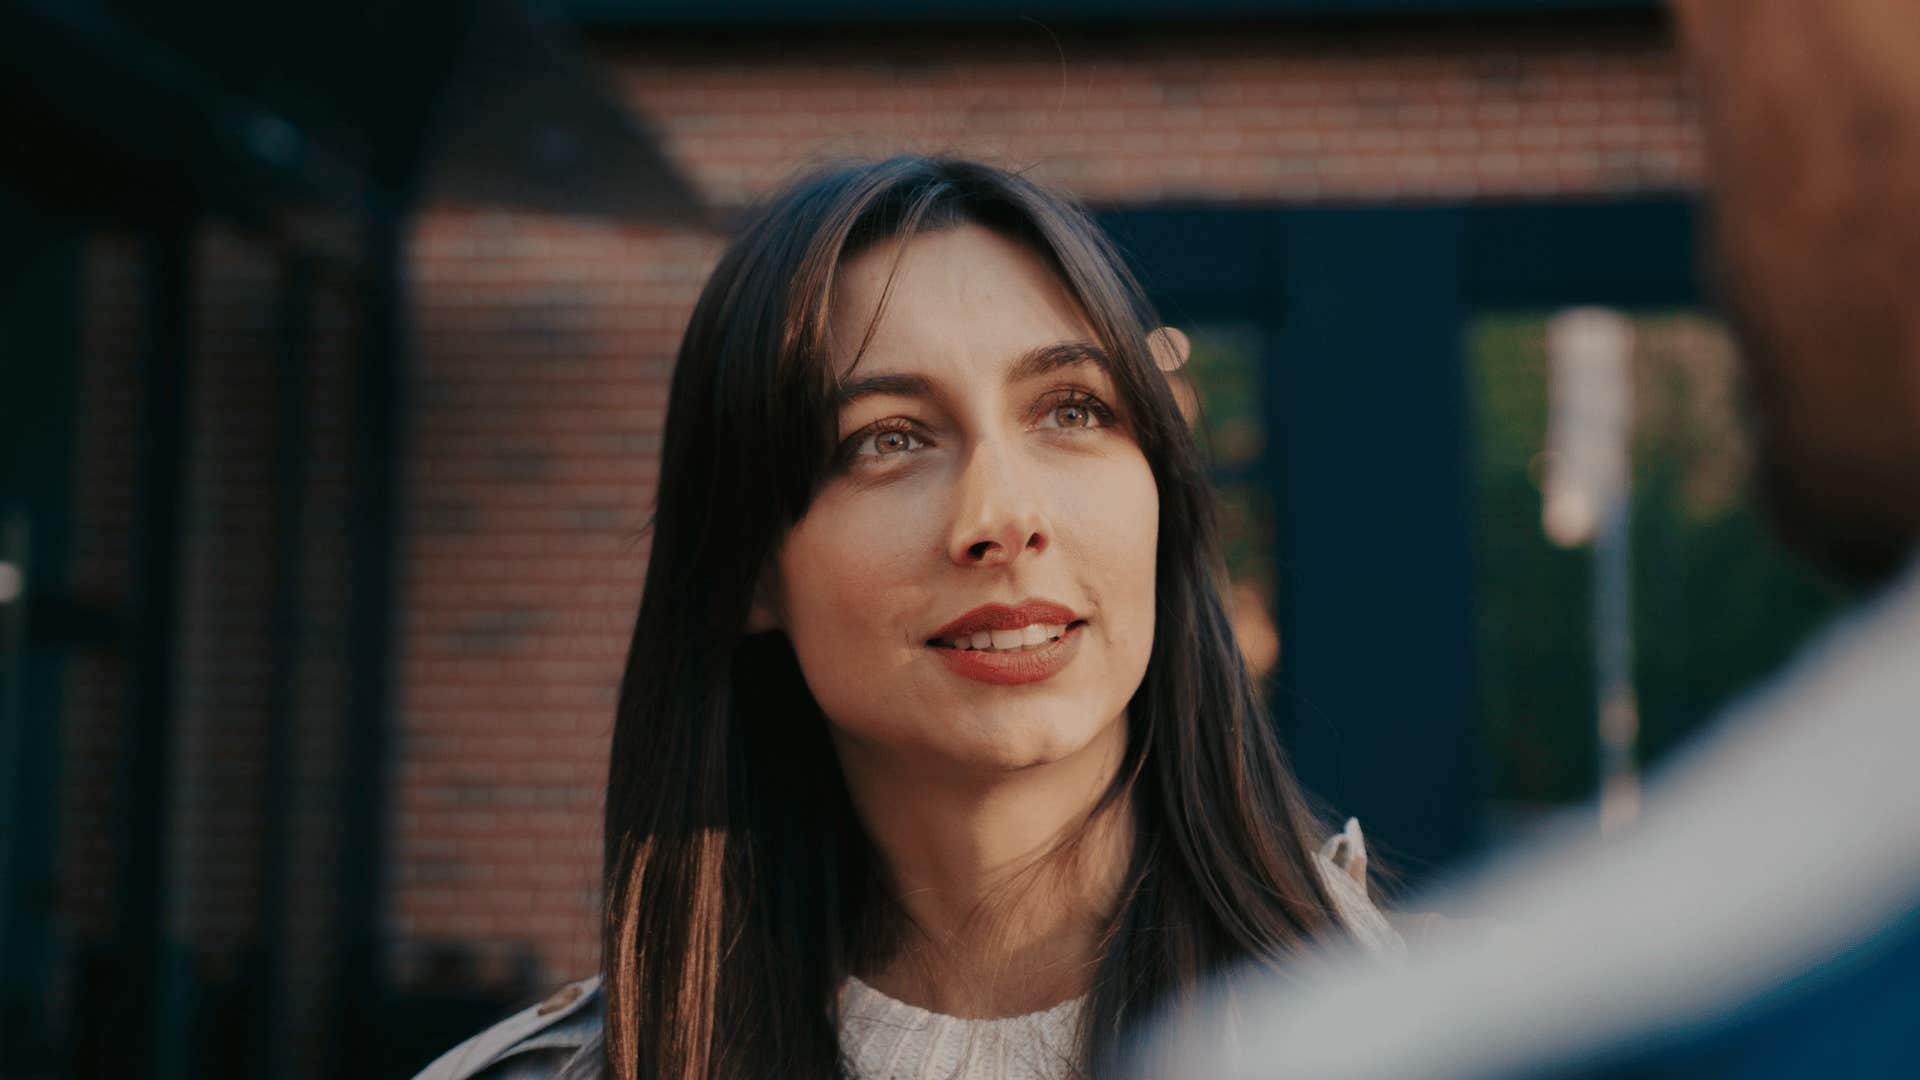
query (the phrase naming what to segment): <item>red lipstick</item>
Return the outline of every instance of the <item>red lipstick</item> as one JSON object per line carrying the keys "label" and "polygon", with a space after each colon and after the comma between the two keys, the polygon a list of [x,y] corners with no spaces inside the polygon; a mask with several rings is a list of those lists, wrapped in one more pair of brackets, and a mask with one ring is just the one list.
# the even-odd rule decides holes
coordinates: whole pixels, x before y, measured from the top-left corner
{"label": "red lipstick", "polygon": [[936,631],[934,637],[952,641],[963,635],[970,635],[981,630],[1013,630],[1033,624],[1064,625],[1079,621],[1079,617],[1069,608],[1047,600],[1031,599],[1014,606],[999,604],[987,604],[968,611]]}
{"label": "red lipstick", "polygon": [[[1072,610],[1049,601],[1030,600],[1014,606],[991,604],[975,608],[944,626],[929,645],[950,671],[967,678],[996,685],[1015,685],[1042,681],[1063,670],[1078,652],[1085,623]],[[1036,624],[1065,626],[1061,636],[1043,645],[1005,652],[961,648],[955,643],[982,630],[1013,630]]]}

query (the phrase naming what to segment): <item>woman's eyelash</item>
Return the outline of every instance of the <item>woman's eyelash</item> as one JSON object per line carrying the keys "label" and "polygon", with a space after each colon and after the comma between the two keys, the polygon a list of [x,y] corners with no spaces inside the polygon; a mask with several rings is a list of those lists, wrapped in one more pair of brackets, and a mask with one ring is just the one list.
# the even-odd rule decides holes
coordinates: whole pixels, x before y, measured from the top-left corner
{"label": "woman's eyelash", "polygon": [[1058,409],[1071,406],[1086,408],[1103,426],[1117,423],[1117,414],[1098,397],[1085,391],[1077,390],[1066,390],[1051,398],[1043,415],[1049,414]]}

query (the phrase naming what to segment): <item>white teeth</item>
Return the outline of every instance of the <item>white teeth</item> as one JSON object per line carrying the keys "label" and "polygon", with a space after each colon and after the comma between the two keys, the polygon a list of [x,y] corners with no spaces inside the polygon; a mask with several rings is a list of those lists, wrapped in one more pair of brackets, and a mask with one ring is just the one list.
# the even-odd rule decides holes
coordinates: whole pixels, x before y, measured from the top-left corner
{"label": "white teeth", "polygon": [[976,650],[1011,651],[1040,646],[1061,638],[1067,630],[1067,624],[1030,624],[1021,628],[1010,630],[984,630],[954,639],[950,646],[963,651]]}

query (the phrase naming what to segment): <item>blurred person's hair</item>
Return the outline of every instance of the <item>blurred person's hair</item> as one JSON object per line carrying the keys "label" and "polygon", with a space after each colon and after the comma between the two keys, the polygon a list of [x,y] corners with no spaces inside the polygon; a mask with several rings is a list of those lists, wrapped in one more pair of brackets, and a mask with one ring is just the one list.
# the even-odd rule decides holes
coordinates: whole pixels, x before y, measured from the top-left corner
{"label": "blurred person's hair", "polygon": [[1313,824],[1230,628],[1212,491],[1202,456],[1148,347],[1151,308],[1113,245],[1078,205],[1015,174],[965,161],[906,157],[816,171],[780,193],[753,215],[719,261],[693,312],[672,380],[645,588],[621,688],[606,800],[603,949],[606,1063],[617,1078],[834,1077],[843,1071],[835,1011],[840,982],[901,945],[904,913],[889,896],[881,862],[855,815],[822,715],[783,632],[745,633],[757,581],[828,475],[837,428],[836,379],[826,335],[835,273],[850,257],[892,238],[976,223],[1029,247],[1056,271],[1099,338],[1159,493],[1155,636],[1143,681],[1128,707],[1128,748],[1116,778],[1087,820],[1051,852],[1067,859],[1095,816],[1131,800],[1134,848],[1117,908],[1106,926],[1080,1039],[1080,1066],[1100,1074],[1139,1024],[1161,1008],[1189,1000],[1206,977],[1246,962],[1281,965],[1311,942],[1342,933],[1312,858]]}
{"label": "blurred person's hair", "polygon": [[1682,0],[1676,5],[1703,101],[1716,271],[1745,348],[1766,492],[1782,532],[1798,550],[1845,577],[1864,582],[1882,580],[1907,561],[1920,532],[1920,309],[1912,297],[1920,276],[1920,5],[1908,0],[1822,0],[1818,3],[1750,3],[1743,0]]}

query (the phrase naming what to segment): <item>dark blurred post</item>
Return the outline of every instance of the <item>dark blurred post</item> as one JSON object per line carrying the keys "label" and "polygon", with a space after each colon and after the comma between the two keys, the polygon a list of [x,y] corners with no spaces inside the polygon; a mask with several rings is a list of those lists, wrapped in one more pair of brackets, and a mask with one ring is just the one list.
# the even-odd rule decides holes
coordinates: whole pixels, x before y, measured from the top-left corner
{"label": "dark blurred post", "polygon": [[118,908],[119,940],[125,943],[121,1007],[126,1041],[98,1052],[124,1066],[128,1074],[143,1073],[161,1080],[181,1076],[181,1025],[186,1012],[184,957],[169,947],[175,908],[169,883],[171,836],[169,828],[178,691],[174,651],[180,638],[180,545],[186,484],[185,431],[190,339],[191,229],[185,214],[158,227],[149,241],[151,334],[142,378],[139,469],[129,645],[132,685],[126,719],[127,836],[121,847],[123,889]]}
{"label": "dark blurred post", "polygon": [[297,668],[300,650],[301,571],[307,552],[303,506],[308,489],[309,421],[306,395],[310,365],[311,304],[316,261],[309,255],[291,257],[281,286],[275,327],[279,339],[275,385],[277,422],[276,473],[279,479],[273,525],[275,557],[272,574],[271,629],[262,835],[262,881],[259,901],[260,949],[254,983],[263,994],[255,1015],[256,1030],[250,1059],[265,1077],[287,1075],[287,918],[294,839],[291,823]]}
{"label": "dark blurred post", "polygon": [[399,493],[401,389],[404,381],[404,215],[397,207],[370,208],[366,224],[365,337],[358,405],[361,424],[357,446],[353,540],[356,570],[350,636],[355,652],[347,712],[347,773],[342,779],[342,835],[340,873],[343,955],[339,981],[338,1030],[345,1035],[333,1075],[365,1075],[377,1049],[369,1038],[380,1031],[373,991],[382,984],[383,941],[378,920],[386,835],[387,764],[389,760],[396,563],[392,556]]}
{"label": "dark blurred post", "polygon": [[24,773],[28,757],[23,745],[29,738],[26,683],[28,672],[28,567],[31,554],[30,517],[22,505],[0,502],[0,974],[7,976],[0,984],[0,1048],[23,1037],[29,1026],[27,994],[33,989],[27,982],[44,962],[41,956],[22,956],[29,951],[44,954],[44,940],[36,940],[26,910],[42,887],[26,870],[26,861],[19,849],[29,842],[29,832],[23,826]]}

